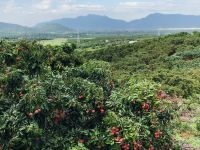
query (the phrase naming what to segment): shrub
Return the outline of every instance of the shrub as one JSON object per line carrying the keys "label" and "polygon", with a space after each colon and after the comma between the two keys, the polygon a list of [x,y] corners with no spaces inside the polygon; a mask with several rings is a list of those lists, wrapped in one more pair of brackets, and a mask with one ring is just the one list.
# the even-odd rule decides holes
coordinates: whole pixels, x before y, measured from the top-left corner
{"label": "shrub", "polygon": [[146,81],[144,82],[138,82],[131,79],[126,86],[117,90],[112,93],[111,98],[107,103],[108,110],[107,115],[104,119],[105,123],[108,127],[111,132],[109,136],[109,144],[113,147],[122,147],[122,149],[127,149],[122,146],[137,149],[144,149],[153,148],[162,150],[171,148],[173,144],[171,137],[172,133],[172,120],[175,114],[172,101],[168,99],[164,99],[157,94],[159,86]]}

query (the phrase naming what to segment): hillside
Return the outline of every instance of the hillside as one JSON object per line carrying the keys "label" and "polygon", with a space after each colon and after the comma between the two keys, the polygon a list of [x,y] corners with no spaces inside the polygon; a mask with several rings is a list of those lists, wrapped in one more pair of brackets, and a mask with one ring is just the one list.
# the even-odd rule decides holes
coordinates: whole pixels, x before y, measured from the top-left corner
{"label": "hillside", "polygon": [[68,27],[63,26],[63,25],[52,23],[49,23],[45,24],[39,24],[33,28],[38,32],[53,33],[65,33],[72,32],[73,30],[68,28]]}
{"label": "hillside", "polygon": [[15,24],[6,23],[0,22],[0,32],[8,32],[11,31],[9,32],[17,31],[15,32],[20,31],[25,31],[29,30],[29,28]]}
{"label": "hillside", "polygon": [[161,93],[167,97],[170,95],[174,98],[170,98],[180,107],[176,111],[180,116],[176,120],[178,124],[175,128],[174,139],[178,140],[182,145],[183,143],[181,150],[186,148],[190,150],[191,149],[198,150],[200,147],[199,135],[200,131],[200,113],[199,109],[200,105],[199,97],[200,93],[200,73],[199,69],[200,65],[200,34],[196,32],[192,34],[185,33],[181,33],[174,35],[170,35],[163,37],[154,38],[150,39],[139,40],[137,43],[118,46],[106,47],[96,51],[88,52],[82,52],[82,55],[88,60],[103,60],[110,63],[112,67],[113,74],[118,81],[123,85],[128,81],[132,77],[138,81],[148,80],[149,81],[154,82],[160,85],[160,90],[165,92]]}
{"label": "hillside", "polygon": [[111,45],[100,44],[98,40],[92,39],[91,43],[102,47],[92,51],[87,51],[84,48],[80,50],[76,49],[76,45],[72,43],[66,43],[54,46],[48,45],[44,46],[35,41],[28,41],[24,40],[15,42],[5,40],[1,42],[0,71],[0,149],[66,149],[89,150],[95,149],[100,150],[104,149],[127,150],[133,149],[138,150],[144,149],[153,150],[164,150],[168,149],[181,150],[187,147],[196,150],[200,148],[199,136],[200,126],[200,113],[199,109],[200,105],[199,99],[200,91],[200,33],[196,32],[191,34],[183,33],[153,38],[143,38],[132,44],[126,43],[117,45],[112,43],[121,42],[118,37],[112,37]]}

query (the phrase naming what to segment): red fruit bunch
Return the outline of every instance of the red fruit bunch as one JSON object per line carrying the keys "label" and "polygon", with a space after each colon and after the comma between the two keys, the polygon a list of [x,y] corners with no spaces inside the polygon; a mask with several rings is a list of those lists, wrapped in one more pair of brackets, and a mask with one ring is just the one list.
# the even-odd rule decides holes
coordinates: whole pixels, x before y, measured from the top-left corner
{"label": "red fruit bunch", "polygon": [[142,109],[143,109],[147,112],[149,112],[150,106],[150,105],[147,101],[146,103],[142,103],[142,106],[141,104]]}
{"label": "red fruit bunch", "polygon": [[160,137],[163,133],[159,130],[157,130],[154,134],[154,135],[156,139],[160,138]]}
{"label": "red fruit bunch", "polygon": [[84,111],[87,115],[90,111],[88,109],[85,109]]}
{"label": "red fruit bunch", "polygon": [[105,109],[101,108],[103,109],[100,109],[100,113],[103,114],[105,113]]}
{"label": "red fruit bunch", "polygon": [[93,108],[92,113],[96,113],[96,110],[94,109]]}
{"label": "red fruit bunch", "polygon": [[103,114],[105,113],[105,110],[103,105],[100,104],[96,107],[98,108],[100,113]]}
{"label": "red fruit bunch", "polygon": [[141,142],[134,142],[134,150],[140,150],[142,146],[140,143]]}
{"label": "red fruit bunch", "polygon": [[125,144],[126,143],[122,144],[121,149],[124,150],[130,150],[130,144],[127,143]]}
{"label": "red fruit bunch", "polygon": [[21,97],[25,96],[24,95],[22,91],[19,93],[20,98]]}
{"label": "red fruit bunch", "polygon": [[39,108],[35,110],[34,113],[35,114],[39,114],[41,111],[41,109]]}
{"label": "red fruit bunch", "polygon": [[119,144],[123,143],[124,142],[124,138],[118,136],[118,137],[115,138],[115,142]]}
{"label": "red fruit bunch", "polygon": [[55,124],[59,124],[62,120],[63,119],[65,118],[65,112],[62,110],[60,110],[56,109],[54,119]]}
{"label": "red fruit bunch", "polygon": [[115,127],[114,126],[111,130],[111,134],[114,135],[118,135],[120,130],[119,128]]}
{"label": "red fruit bunch", "polygon": [[85,97],[82,95],[80,95],[79,98],[79,100],[83,100]]}

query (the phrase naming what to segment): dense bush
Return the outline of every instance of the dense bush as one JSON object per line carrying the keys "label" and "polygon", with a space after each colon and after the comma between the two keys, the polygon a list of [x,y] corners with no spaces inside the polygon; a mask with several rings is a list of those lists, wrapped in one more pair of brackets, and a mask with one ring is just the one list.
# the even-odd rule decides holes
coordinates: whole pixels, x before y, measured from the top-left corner
{"label": "dense bush", "polygon": [[200,88],[200,78],[194,74],[197,74],[197,72],[188,70],[170,70],[172,71],[166,70],[158,70],[152,74],[152,77],[153,81],[158,83],[162,84],[162,89],[169,93],[170,95],[174,95],[181,96],[185,98],[191,97],[192,96],[196,96],[194,95],[199,94]]}
{"label": "dense bush", "polygon": [[[176,106],[173,103],[172,99],[167,99],[163,92],[158,90],[159,86],[155,84],[151,83],[147,81],[139,82],[134,80],[130,80],[125,86],[114,91],[113,92],[106,106],[108,107],[107,115],[104,120],[106,124],[110,127],[111,133],[109,139],[109,144],[111,144],[113,149],[121,147],[123,150],[132,149],[136,150],[141,149],[170,149],[173,144],[171,137],[172,133],[172,121]],[[115,143],[112,141],[114,139]]]}

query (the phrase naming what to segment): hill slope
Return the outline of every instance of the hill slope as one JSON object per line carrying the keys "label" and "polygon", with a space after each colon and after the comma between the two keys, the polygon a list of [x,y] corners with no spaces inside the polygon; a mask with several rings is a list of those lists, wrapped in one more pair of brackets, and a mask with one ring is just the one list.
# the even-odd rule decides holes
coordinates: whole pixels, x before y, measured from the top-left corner
{"label": "hill slope", "polygon": [[64,33],[68,32],[73,31],[73,30],[66,27],[62,25],[53,23],[48,23],[44,24],[39,24],[33,28],[39,32],[44,32],[59,33]]}
{"label": "hill slope", "polygon": [[15,24],[6,23],[2,22],[0,22],[0,30],[1,32],[5,31],[3,32],[14,31],[24,31],[29,29],[26,27]]}

